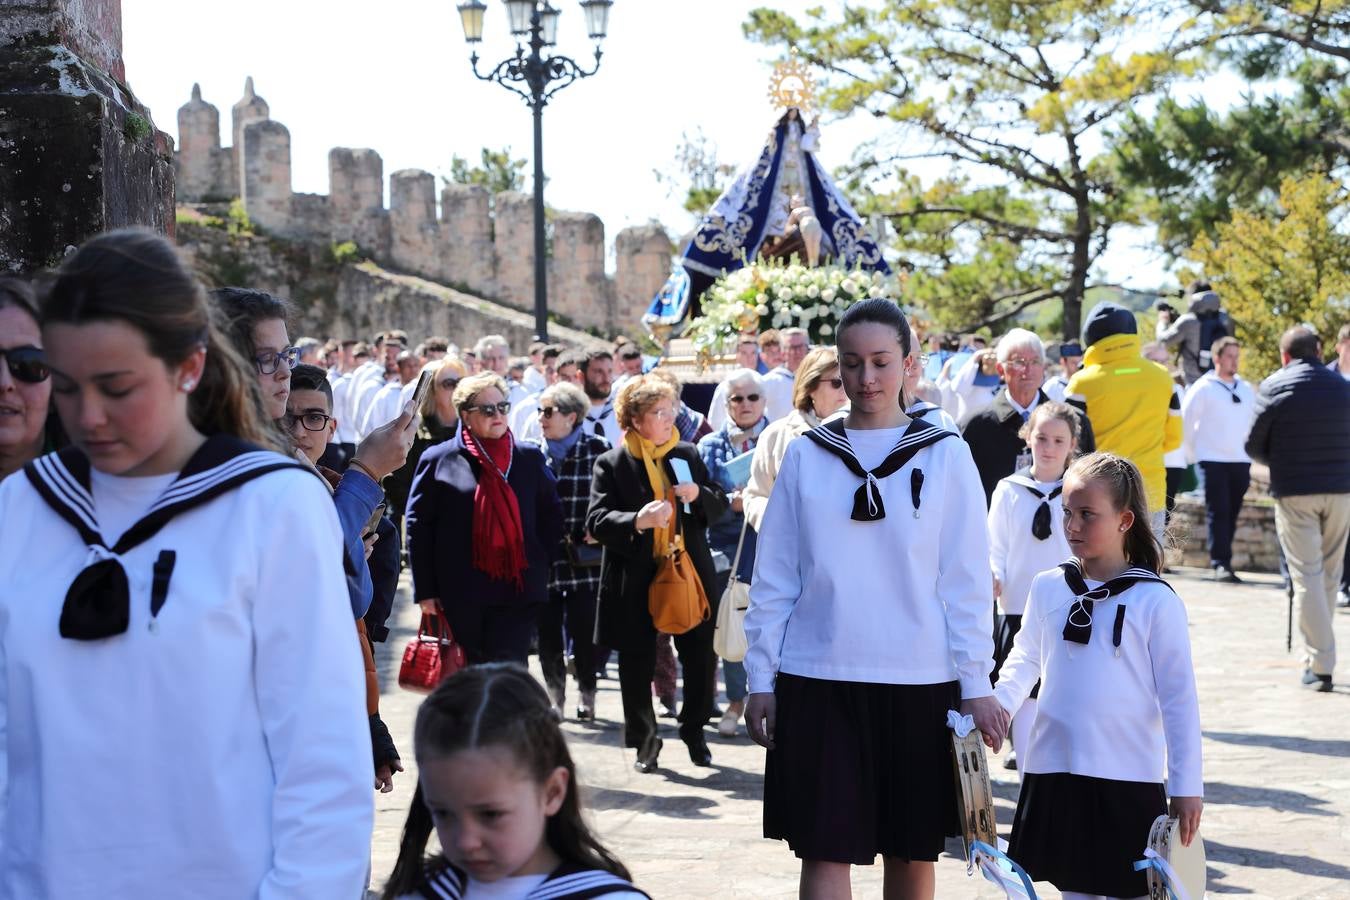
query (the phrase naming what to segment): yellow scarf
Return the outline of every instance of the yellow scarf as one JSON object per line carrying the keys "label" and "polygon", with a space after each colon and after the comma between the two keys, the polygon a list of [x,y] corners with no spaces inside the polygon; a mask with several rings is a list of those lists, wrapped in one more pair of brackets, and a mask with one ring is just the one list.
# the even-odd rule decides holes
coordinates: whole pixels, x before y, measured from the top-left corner
{"label": "yellow scarf", "polygon": [[[633,457],[642,459],[655,500],[666,499],[670,484],[660,463],[664,458],[679,442],[679,432],[673,429],[667,442],[659,446],[639,435],[635,429],[629,429],[624,436],[624,446]],[[677,507],[672,516],[670,527],[653,529],[654,547],[654,558],[663,560],[668,553],[675,525],[674,516],[680,514]]]}

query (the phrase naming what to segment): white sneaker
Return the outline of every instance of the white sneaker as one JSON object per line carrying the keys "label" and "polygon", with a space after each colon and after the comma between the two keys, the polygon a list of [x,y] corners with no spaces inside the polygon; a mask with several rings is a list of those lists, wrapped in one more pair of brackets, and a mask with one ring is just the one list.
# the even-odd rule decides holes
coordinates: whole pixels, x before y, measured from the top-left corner
{"label": "white sneaker", "polygon": [[736,736],[738,732],[738,722],[740,717],[739,712],[733,709],[729,707],[724,713],[718,725],[718,732],[720,736],[727,738],[731,738]]}

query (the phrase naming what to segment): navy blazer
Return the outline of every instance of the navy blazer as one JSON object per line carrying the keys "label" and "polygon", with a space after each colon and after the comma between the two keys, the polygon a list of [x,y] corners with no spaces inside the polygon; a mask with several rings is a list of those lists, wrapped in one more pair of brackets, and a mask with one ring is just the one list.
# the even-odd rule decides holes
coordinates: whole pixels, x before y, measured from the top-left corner
{"label": "navy blazer", "polygon": [[523,591],[518,591],[513,582],[495,580],[472,565],[473,498],[481,468],[464,447],[462,434],[427,449],[418,462],[408,499],[406,529],[415,600],[438,598],[445,607],[458,602],[491,605],[524,605],[547,602],[550,564],[557,553],[563,533],[563,516],[555,480],[539,448],[516,442],[507,481],[519,503],[527,562]]}

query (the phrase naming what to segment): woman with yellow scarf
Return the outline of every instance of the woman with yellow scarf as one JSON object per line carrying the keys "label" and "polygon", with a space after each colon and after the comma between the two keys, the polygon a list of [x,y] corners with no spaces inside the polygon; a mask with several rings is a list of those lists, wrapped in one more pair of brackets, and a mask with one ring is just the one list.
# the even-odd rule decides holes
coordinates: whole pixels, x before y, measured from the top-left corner
{"label": "woman with yellow scarf", "polygon": [[[661,747],[650,687],[655,667],[656,632],[648,606],[649,587],[671,546],[677,523],[688,558],[693,564],[712,608],[709,620],[674,639],[684,676],[684,698],[679,731],[695,766],[712,765],[703,731],[712,709],[714,692],[712,645],[717,601],[714,567],[705,529],[725,514],[728,504],[725,493],[712,481],[694,445],[680,441],[673,424],[678,397],[671,385],[653,376],[638,376],[625,383],[616,400],[616,414],[624,435],[620,445],[601,456],[596,463],[586,528],[605,548],[598,602],[598,643],[619,650],[625,745],[638,751],[635,767],[640,773],[655,773]],[[667,500],[673,490],[675,502]]]}

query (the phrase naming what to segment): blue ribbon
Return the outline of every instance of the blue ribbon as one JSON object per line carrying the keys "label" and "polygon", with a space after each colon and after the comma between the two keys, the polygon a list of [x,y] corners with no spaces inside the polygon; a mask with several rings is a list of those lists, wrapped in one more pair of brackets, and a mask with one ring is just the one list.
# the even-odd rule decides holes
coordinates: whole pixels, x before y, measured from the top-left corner
{"label": "blue ribbon", "polygon": [[1175,873],[1165,861],[1150,850],[1146,852],[1146,858],[1133,863],[1134,871],[1156,870],[1171,900],[1181,900],[1173,887],[1173,878]]}
{"label": "blue ribbon", "polygon": [[[1026,896],[1030,900],[1037,900],[1031,877],[1021,866],[999,849],[979,840],[974,840],[969,848],[973,860],[976,853],[980,853],[1002,864],[1020,879]],[[995,876],[987,872],[981,866],[981,871],[987,879],[1003,888],[1007,894],[1007,885]]]}

